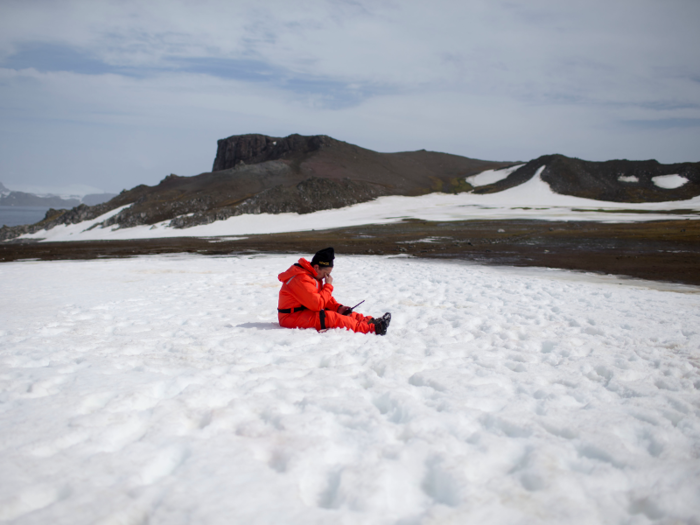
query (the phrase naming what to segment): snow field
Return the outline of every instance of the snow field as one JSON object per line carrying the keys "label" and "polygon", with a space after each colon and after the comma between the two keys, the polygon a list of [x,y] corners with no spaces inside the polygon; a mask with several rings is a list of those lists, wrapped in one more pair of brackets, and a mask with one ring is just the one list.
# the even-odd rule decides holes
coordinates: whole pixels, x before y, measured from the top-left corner
{"label": "snow field", "polygon": [[0,285],[5,299],[0,306],[0,520],[21,524],[350,523],[378,524],[487,523],[694,523],[700,513],[700,289],[547,270],[498,268],[397,258],[338,256],[334,273],[336,299],[350,305],[366,298],[362,312],[377,315],[390,310],[394,318],[386,338],[334,330],[322,332],[280,329],[276,322],[277,274],[296,262],[296,257],[276,255],[219,258],[180,255],[72,262],[21,262],[0,264]]}

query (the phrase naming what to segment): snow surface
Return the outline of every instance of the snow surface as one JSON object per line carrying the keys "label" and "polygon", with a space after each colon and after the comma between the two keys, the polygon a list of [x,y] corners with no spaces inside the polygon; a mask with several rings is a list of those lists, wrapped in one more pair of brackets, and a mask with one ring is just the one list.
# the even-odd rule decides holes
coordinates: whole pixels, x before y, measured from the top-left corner
{"label": "snow surface", "polygon": [[505,179],[512,173],[523,166],[525,164],[520,164],[509,168],[494,170],[487,170],[476,175],[471,176],[464,179],[474,187],[484,186],[495,183]]}
{"label": "snow surface", "polygon": [[0,267],[0,385],[0,519],[17,524],[364,524],[695,523],[700,513],[700,288],[649,283],[554,270],[496,268],[404,258],[338,257],[334,274],[337,299],[350,305],[366,298],[364,313],[394,315],[387,336],[280,329],[276,322],[277,274],[297,260],[291,256],[206,257],[180,255],[85,261],[3,263]]}
{"label": "snow surface", "polygon": [[652,182],[657,186],[666,189],[675,189],[682,186],[688,182],[688,179],[677,174],[673,174],[671,175],[657,176],[652,178]]}
{"label": "snow surface", "polygon": [[[295,213],[277,214],[242,215],[204,225],[183,229],[170,228],[167,221],[158,224],[119,229],[115,227],[101,228],[94,225],[119,212],[121,208],[92,221],[45,230],[23,236],[19,238],[49,241],[108,240],[173,237],[193,237],[240,236],[356,226],[370,224],[388,224],[411,218],[436,221],[523,219],[558,220],[587,220],[603,222],[700,219],[700,196],[689,200],[651,203],[612,203],[557,194],[541,178],[543,165],[531,180],[519,186],[496,194],[478,195],[470,193],[450,194],[433,193],[418,197],[385,197],[348,207],[300,215]],[[670,213],[674,210],[688,210],[687,213]]]}

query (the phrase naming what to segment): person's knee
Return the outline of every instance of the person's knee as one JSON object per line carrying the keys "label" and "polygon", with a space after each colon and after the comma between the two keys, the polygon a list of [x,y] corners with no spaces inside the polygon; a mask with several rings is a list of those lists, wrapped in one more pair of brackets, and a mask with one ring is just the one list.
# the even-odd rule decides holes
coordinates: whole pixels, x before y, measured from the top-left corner
{"label": "person's knee", "polygon": [[341,322],[341,315],[335,312],[329,310],[324,311],[325,323],[326,328],[334,328],[338,326]]}

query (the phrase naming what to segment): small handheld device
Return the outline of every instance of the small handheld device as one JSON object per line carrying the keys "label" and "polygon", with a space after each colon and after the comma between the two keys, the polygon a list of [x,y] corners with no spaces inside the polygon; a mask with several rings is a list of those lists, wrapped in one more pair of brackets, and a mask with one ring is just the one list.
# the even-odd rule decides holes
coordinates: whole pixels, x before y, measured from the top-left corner
{"label": "small handheld device", "polygon": [[354,309],[361,305],[361,304],[365,302],[365,300],[362,300],[361,302],[350,308],[351,313],[353,310],[354,312]]}

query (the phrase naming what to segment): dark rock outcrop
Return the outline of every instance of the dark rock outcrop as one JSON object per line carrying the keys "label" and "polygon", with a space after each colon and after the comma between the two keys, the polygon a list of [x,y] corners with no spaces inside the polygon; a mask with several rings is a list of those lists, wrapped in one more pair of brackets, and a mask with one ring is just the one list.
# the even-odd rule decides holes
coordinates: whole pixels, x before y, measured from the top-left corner
{"label": "dark rock outcrop", "polygon": [[168,224],[176,228],[185,228],[197,225],[208,224],[218,220],[224,220],[232,216],[248,214],[310,213],[326,209],[345,207],[354,204],[367,201],[386,194],[386,189],[380,186],[364,182],[355,182],[348,179],[337,181],[313,177],[304,180],[295,186],[286,186],[278,185],[261,192],[234,207],[224,207],[177,217]]}
{"label": "dark rock outcrop", "polygon": [[[690,199],[700,194],[700,163],[661,164],[654,160],[642,161],[614,160],[603,162],[592,162],[556,154],[543,156],[529,162],[499,182],[475,189],[474,193],[482,194],[499,192],[519,185],[530,180],[541,166],[545,166],[541,176],[555,193],[609,202],[659,202]],[[676,189],[662,188],[655,184],[653,178],[665,175],[680,175],[689,181]]]}
{"label": "dark rock outcrop", "polygon": [[[542,174],[542,179],[549,184],[553,191],[558,193],[611,202],[658,202],[689,199],[700,194],[700,163],[661,164],[654,160],[641,161],[615,160],[603,162],[592,162],[553,154],[544,162],[547,166]],[[689,181],[678,188],[670,189],[657,186],[652,179],[665,175],[680,175]],[[620,180],[620,176],[638,179],[634,181]]]}
{"label": "dark rock outcrop", "polygon": [[284,137],[271,137],[259,134],[247,134],[245,135],[237,135],[218,140],[217,152],[212,171],[219,171],[234,168],[241,164],[258,164],[264,162],[283,159],[298,158],[319,150],[323,147],[338,141],[324,135],[306,136],[295,134]]}

